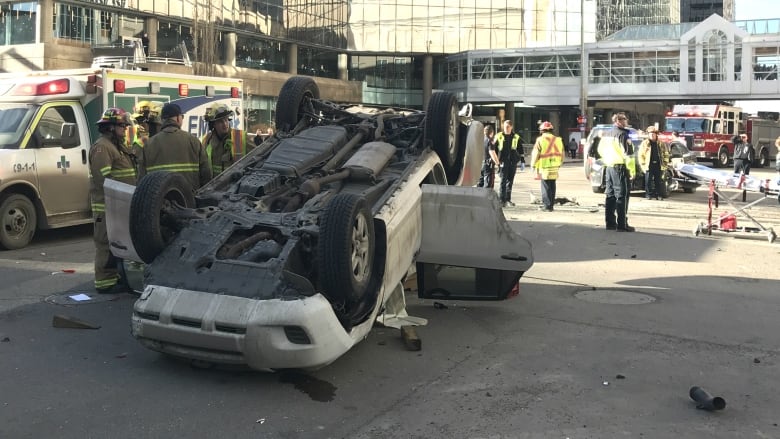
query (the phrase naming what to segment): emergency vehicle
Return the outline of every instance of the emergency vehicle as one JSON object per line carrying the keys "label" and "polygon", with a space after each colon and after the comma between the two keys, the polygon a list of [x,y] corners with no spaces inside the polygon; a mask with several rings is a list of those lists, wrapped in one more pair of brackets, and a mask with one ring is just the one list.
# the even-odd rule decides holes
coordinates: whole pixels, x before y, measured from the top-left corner
{"label": "emergency vehicle", "polygon": [[753,144],[755,151],[755,160],[752,166],[759,167],[769,167],[771,159],[775,157],[777,153],[777,148],[775,144],[776,139],[780,136],[780,122],[777,120],[764,119],[756,117],[748,117],[744,124],[744,131],[748,137],[748,141]]}
{"label": "emergency vehicle", "polygon": [[[241,79],[209,77],[103,68],[38,72],[0,76],[0,249],[18,249],[27,245],[37,229],[49,229],[91,222],[88,156],[90,147],[98,137],[96,122],[107,107],[118,107],[132,113],[139,101],[172,102],[178,104],[185,114],[183,129],[200,138],[208,130],[204,117],[207,107],[216,102],[227,104],[236,114],[231,123],[235,157],[241,157],[245,152],[242,103],[243,83]],[[128,137],[136,131],[130,127]]]}
{"label": "emergency vehicle", "polygon": [[688,147],[698,161],[711,161],[715,167],[728,165],[734,151],[733,137],[738,134],[743,127],[743,113],[741,108],[723,105],[674,105],[672,110],[666,114],[664,132],[660,139],[667,142],[671,141],[674,133],[685,139]]}

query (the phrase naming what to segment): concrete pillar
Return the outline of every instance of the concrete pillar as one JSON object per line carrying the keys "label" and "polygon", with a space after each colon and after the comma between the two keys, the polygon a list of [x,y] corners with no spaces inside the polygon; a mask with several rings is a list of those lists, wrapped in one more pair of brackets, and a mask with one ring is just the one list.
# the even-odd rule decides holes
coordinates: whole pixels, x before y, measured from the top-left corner
{"label": "concrete pillar", "polygon": [[292,75],[298,75],[298,55],[297,51],[298,47],[296,43],[290,43],[288,47],[288,73]]}
{"label": "concrete pillar", "polygon": [[344,81],[348,81],[348,55],[344,53],[338,54],[337,59],[338,68],[337,79]]}
{"label": "concrete pillar", "polygon": [[39,13],[40,25],[36,31],[37,35],[36,38],[36,42],[45,43],[53,43],[53,35],[52,31],[53,27],[54,5],[54,0],[43,0],[39,2],[40,8]]}
{"label": "concrete pillar", "polygon": [[423,60],[423,76],[422,81],[423,103],[423,109],[426,109],[429,101],[432,94],[433,80],[433,60],[431,54],[425,54]]}
{"label": "concrete pillar", "polygon": [[148,49],[149,55],[157,53],[158,49],[158,27],[159,25],[157,17],[150,17],[145,19],[145,30],[148,36],[149,41],[148,45]]}
{"label": "concrete pillar", "polygon": [[505,119],[511,120],[513,124],[513,126],[516,131],[520,128],[517,127],[517,121],[515,121],[514,106],[514,102],[505,102],[504,105]]}
{"label": "concrete pillar", "polygon": [[235,32],[226,32],[224,35],[224,59],[225,65],[234,66],[236,65],[236,52],[237,36]]}
{"label": "concrete pillar", "polygon": [[560,111],[551,111],[549,114],[549,122],[551,122],[554,128],[554,132],[558,133],[559,136],[565,137],[567,133],[566,129],[560,125]]}

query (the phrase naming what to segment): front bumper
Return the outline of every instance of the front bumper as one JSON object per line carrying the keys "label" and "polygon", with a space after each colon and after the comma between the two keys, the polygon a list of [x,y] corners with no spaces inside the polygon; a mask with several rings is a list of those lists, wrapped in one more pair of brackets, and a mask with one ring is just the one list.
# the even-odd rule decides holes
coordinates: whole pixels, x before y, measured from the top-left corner
{"label": "front bumper", "polygon": [[329,364],[347,351],[369,332],[373,319],[369,319],[347,332],[339,322],[328,301],[320,295],[291,300],[260,300],[149,285],[135,303],[132,319],[132,334],[147,348],[167,354],[189,359],[221,364],[245,365],[255,370],[271,370],[288,368],[315,369]]}

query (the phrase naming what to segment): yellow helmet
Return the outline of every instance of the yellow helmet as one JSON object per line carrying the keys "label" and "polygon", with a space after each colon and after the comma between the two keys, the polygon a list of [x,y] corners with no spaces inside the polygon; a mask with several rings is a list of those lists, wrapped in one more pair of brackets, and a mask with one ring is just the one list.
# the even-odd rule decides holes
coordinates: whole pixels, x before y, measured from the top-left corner
{"label": "yellow helmet", "polygon": [[151,103],[148,101],[139,101],[133,109],[134,113],[142,113],[145,111],[149,111],[151,108]]}

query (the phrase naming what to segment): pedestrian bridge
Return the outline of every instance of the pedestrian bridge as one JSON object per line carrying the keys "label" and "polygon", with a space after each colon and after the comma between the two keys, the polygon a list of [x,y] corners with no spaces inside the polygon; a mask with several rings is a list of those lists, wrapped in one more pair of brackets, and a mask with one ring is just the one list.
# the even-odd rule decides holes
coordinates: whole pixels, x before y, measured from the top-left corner
{"label": "pedestrian bridge", "polygon": [[[533,106],[579,106],[582,89],[591,105],[600,101],[683,101],[780,99],[780,19],[729,22],[716,14],[701,22],[627,27],[602,41],[576,46],[470,51],[451,55],[446,58],[442,88],[455,92],[460,100],[476,103],[513,102]],[[583,78],[581,66],[583,62],[588,67]]]}

